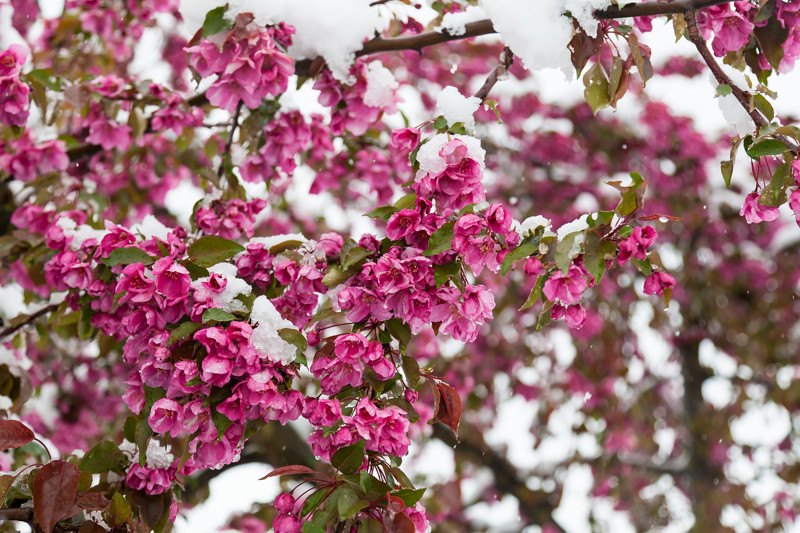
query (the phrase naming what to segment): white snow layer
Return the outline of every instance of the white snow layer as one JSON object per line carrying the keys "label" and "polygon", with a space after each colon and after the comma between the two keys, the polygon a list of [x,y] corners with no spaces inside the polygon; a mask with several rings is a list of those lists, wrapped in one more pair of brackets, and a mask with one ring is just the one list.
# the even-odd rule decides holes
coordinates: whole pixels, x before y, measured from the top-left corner
{"label": "white snow layer", "polygon": [[228,312],[247,312],[247,309],[240,299],[236,299],[240,295],[249,295],[252,291],[252,287],[244,280],[237,277],[237,267],[229,263],[220,263],[207,269],[211,273],[215,273],[227,281],[226,285],[223,291],[219,293],[208,291],[201,284],[209,279],[207,277],[199,278],[191,284],[192,288],[210,297],[216,307]]}
{"label": "white snow layer", "polygon": [[482,0],[483,8],[492,21],[494,27],[500,34],[503,41],[520,58],[528,69],[556,68],[561,70],[570,78],[574,76],[574,72],[567,47],[573,35],[571,19],[563,15],[567,11],[571,12],[585,31],[591,35],[596,35],[597,23],[592,14],[594,10],[609,6],[611,0],[497,0]]}
{"label": "white snow layer", "polygon": [[296,348],[279,336],[279,329],[297,329],[291,322],[283,318],[268,298],[262,295],[254,301],[250,317],[251,321],[259,324],[253,330],[250,341],[253,346],[265,356],[271,360],[287,364],[291,363],[296,358]]}
{"label": "white snow layer", "polygon": [[171,229],[168,228],[152,215],[147,215],[141,223],[133,225],[130,232],[139,233],[144,236],[145,240],[148,240],[155,237],[166,243]]}
{"label": "white snow layer", "polygon": [[380,61],[373,61],[367,65],[366,75],[367,89],[364,94],[363,101],[368,106],[378,108],[385,108],[393,106],[395,102],[395,92],[399,85],[391,71],[383,66]]}
{"label": "white snow layer", "polygon": [[181,0],[180,9],[189,33],[194,33],[201,27],[208,11],[227,3],[229,7],[226,16],[232,20],[239,13],[252,12],[257,23],[264,25],[282,21],[295,27],[294,43],[289,52],[296,59],[312,58],[322,56],[337,79],[345,82],[349,77],[349,69],[355,57],[354,53],[361,48],[364,40],[374,37],[376,31],[382,31],[389,24],[389,19],[382,17],[379,6],[371,6],[372,0]]}
{"label": "white snow layer", "polygon": [[436,114],[444,116],[449,126],[459,122],[463,123],[467,130],[473,131],[475,124],[473,115],[478,109],[481,103],[480,99],[474,96],[464,97],[455,86],[447,86],[437,95],[436,102]]}
{"label": "white snow layer", "polygon": [[441,25],[435,28],[435,31],[442,33],[445,32],[452,36],[458,36],[463,35],[466,31],[465,24],[482,20],[487,18],[486,12],[480,7],[476,6],[468,6],[466,10],[462,12],[456,12],[446,13],[442,19]]}
{"label": "white snow layer", "polygon": [[457,139],[463,142],[467,147],[468,151],[467,155],[471,158],[479,163],[481,168],[485,168],[485,152],[480,144],[480,140],[472,136],[437,134],[431,138],[428,142],[422,144],[417,155],[417,159],[420,165],[420,170],[432,174],[438,174],[442,172],[446,169],[446,163],[443,157],[438,154],[445,144],[452,139]]}

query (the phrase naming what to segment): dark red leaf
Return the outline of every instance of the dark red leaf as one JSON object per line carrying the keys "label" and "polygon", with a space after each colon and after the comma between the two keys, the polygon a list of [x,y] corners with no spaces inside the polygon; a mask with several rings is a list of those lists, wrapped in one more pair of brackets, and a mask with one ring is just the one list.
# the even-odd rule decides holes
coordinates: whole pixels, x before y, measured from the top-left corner
{"label": "dark red leaf", "polygon": [[452,429],[453,433],[457,433],[458,427],[462,412],[462,407],[460,397],[454,388],[443,382],[437,381],[434,385],[434,391],[435,395],[434,406],[435,414],[431,422],[440,421]]}
{"label": "dark red leaf", "polygon": [[20,422],[15,420],[2,420],[0,423],[0,450],[20,447],[34,440],[35,436],[33,432],[26,426]]}
{"label": "dark red leaf", "polygon": [[99,493],[86,493],[77,498],[77,504],[81,509],[90,511],[99,510],[104,510],[108,508],[110,504],[109,500]]}
{"label": "dark red leaf", "polygon": [[130,498],[132,502],[139,510],[139,516],[146,525],[153,529],[164,517],[165,513],[169,513],[169,493],[165,493],[158,495],[149,495],[142,491],[130,491]]}
{"label": "dark red leaf", "polygon": [[289,465],[282,467],[278,468],[272,471],[268,474],[260,479],[261,480],[277,476],[286,475],[312,474],[317,472],[306,466],[300,465]]}
{"label": "dark red leaf", "polygon": [[80,472],[76,465],[60,460],[56,460],[44,465],[37,473],[33,483],[33,492],[34,514],[41,527],[45,533],[51,533],[54,527],[58,521],[73,515],[73,507],[76,501]]}
{"label": "dark red leaf", "polygon": [[638,220],[645,221],[657,220],[663,218],[673,221],[681,221],[681,218],[668,215],[660,214],[649,215],[640,217],[638,217]]}
{"label": "dark red leaf", "polygon": [[400,513],[405,508],[405,504],[401,498],[393,496],[387,493],[387,509],[392,513]]}
{"label": "dark red leaf", "polygon": [[96,523],[91,521],[85,521],[81,526],[78,533],[107,533],[105,529]]}
{"label": "dark red leaf", "polygon": [[386,515],[384,522],[386,528],[389,533],[414,533],[416,529],[412,520],[406,515],[402,513],[394,514],[394,517],[390,518]]}

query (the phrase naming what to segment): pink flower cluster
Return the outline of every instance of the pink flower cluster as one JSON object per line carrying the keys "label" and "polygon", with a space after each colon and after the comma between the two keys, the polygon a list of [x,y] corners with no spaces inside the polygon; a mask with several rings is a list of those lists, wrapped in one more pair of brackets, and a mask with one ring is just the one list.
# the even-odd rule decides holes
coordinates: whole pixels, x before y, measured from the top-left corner
{"label": "pink flower cluster", "polygon": [[485,200],[485,193],[482,183],[482,172],[480,164],[470,156],[468,148],[464,142],[458,139],[453,139],[445,144],[439,151],[439,156],[444,159],[446,166],[444,170],[436,174],[421,172],[417,174],[413,188],[418,195],[436,200],[440,209],[448,208],[455,209],[460,209],[469,204],[478,203]]}
{"label": "pink flower cluster", "polygon": [[485,266],[492,272],[497,272],[508,249],[515,247],[520,242],[519,234],[511,229],[512,218],[508,211],[499,204],[492,204],[482,216],[474,214],[466,214],[459,218],[454,227],[454,237],[452,245],[452,249],[460,254],[475,276],[479,275]]}
{"label": "pink flower cluster", "polygon": [[364,134],[370,126],[378,120],[384,111],[394,112],[397,100],[395,96],[390,103],[380,106],[371,106],[364,101],[368,88],[367,74],[368,64],[362,59],[358,59],[350,70],[350,76],[355,82],[351,85],[345,85],[336,80],[328,69],[324,70],[313,87],[320,91],[319,101],[322,105],[331,109],[331,115],[330,130],[335,135],[342,135],[345,130],[356,136]]}
{"label": "pink flower cluster", "polygon": [[266,207],[266,201],[262,199],[256,199],[249,202],[239,199],[227,200],[214,200],[210,206],[197,208],[195,219],[199,228],[207,235],[216,235],[229,239],[236,239],[244,235],[249,238],[253,237],[255,217]]}
{"label": "pink flower cluster", "polygon": [[776,220],[779,215],[779,208],[764,206],[758,203],[760,196],[754,192],[747,195],[740,211],[740,216],[744,216],[748,224],[759,223],[765,221],[770,222]]}
{"label": "pink flower cluster", "polygon": [[322,262],[318,264],[300,264],[291,260],[285,259],[275,263],[273,275],[278,282],[286,288],[281,296],[272,300],[273,304],[282,316],[293,323],[297,328],[304,328],[309,322],[317,305],[320,294],[325,294],[328,289],[322,282],[327,264]]}
{"label": "pink flower cluster", "polygon": [[20,80],[21,69],[27,58],[27,51],[20,45],[12,44],[7,50],[0,52],[0,124],[11,126],[25,126],[29,114],[30,102],[29,98],[30,88]]}
{"label": "pink flower cluster", "polygon": [[[581,259],[576,259],[569,267],[566,273],[558,270],[545,281],[542,291],[546,298],[554,303],[551,313],[551,319],[557,320],[563,318],[570,328],[579,328],[583,326],[586,318],[586,312],[579,303],[583,293],[586,289],[594,285],[594,278],[590,275]],[[527,263],[525,268],[536,268],[536,264],[530,267]]]}
{"label": "pink flower cluster", "polygon": [[407,416],[399,407],[391,406],[380,408],[368,398],[361,398],[354,407],[351,416],[342,416],[336,400],[308,400],[304,416],[315,426],[330,427],[330,421],[337,417],[342,422],[335,431],[319,429],[311,434],[309,442],[315,455],[327,461],[340,448],[355,443],[360,440],[366,440],[365,449],[399,457],[406,455],[410,442],[408,435],[409,423]]}
{"label": "pink flower cluster", "polygon": [[299,111],[291,111],[279,114],[268,123],[263,132],[265,142],[257,152],[247,156],[240,168],[244,180],[252,183],[267,182],[275,186],[274,178],[280,176],[291,176],[296,167],[295,156],[303,153],[310,148],[311,160],[322,161],[327,153],[333,150],[330,134],[322,116],[318,114],[312,114],[309,123]]}
{"label": "pink flower cluster", "polygon": [[646,251],[655,241],[658,235],[657,231],[653,228],[648,226],[634,228],[632,234],[626,239],[620,242],[619,247],[619,252],[617,258],[619,265],[622,266],[632,258],[642,261],[647,259]]}
{"label": "pink flower cluster", "polygon": [[293,74],[294,67],[292,59],[279,49],[270,31],[261,28],[253,22],[251,17],[240,15],[233,31],[224,31],[204,39],[198,45],[184,49],[190,55],[189,63],[202,77],[219,76],[208,89],[206,94],[211,104],[231,112],[235,110],[240,100],[251,109],[256,109],[267,96],[276,96],[286,91],[289,77]]}
{"label": "pink flower cluster", "polygon": [[63,171],[67,169],[69,162],[64,142],[60,140],[52,140],[37,144],[35,142],[31,130],[25,129],[18,139],[13,139],[5,143],[0,140],[0,170],[20,181],[27,182],[31,181],[40,175],[46,174],[52,171]]}
{"label": "pink flower cluster", "polygon": [[331,357],[318,356],[314,360],[310,368],[315,377],[319,379],[323,394],[334,395],[341,391],[346,386],[357,387],[362,384],[365,366],[370,368],[382,382],[395,376],[395,365],[386,359],[382,345],[378,342],[370,341],[358,332],[338,336],[334,342],[334,349]]}

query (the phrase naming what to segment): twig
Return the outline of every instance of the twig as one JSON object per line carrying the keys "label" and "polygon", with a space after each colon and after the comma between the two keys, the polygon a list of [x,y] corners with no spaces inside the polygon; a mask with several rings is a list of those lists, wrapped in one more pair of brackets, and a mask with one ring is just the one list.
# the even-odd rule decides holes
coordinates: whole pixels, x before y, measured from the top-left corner
{"label": "twig", "polygon": [[732,3],[733,0],[675,0],[665,3],[656,2],[634,3],[622,6],[611,6],[602,10],[597,10],[593,13],[595,17],[602,20],[659,15],[677,14],[681,14],[691,10],[699,10],[704,8],[728,3]]}
{"label": "twig", "polygon": [[233,116],[231,120],[231,129],[225,145],[224,151],[218,169],[218,174],[221,179],[223,175],[225,156],[229,155],[232,147],[234,135],[239,124],[238,121],[243,104],[243,100],[239,100]]}
{"label": "twig", "polygon": [[[694,45],[719,84],[730,86],[733,95],[759,128],[763,127],[769,124],[768,120],[758,109],[751,105],[751,98],[749,94],[735,84],[719,65],[709,49],[698,27],[695,10],[689,9],[684,15],[687,26],[687,36]],[[774,135],[794,153],[798,153],[798,147],[796,143],[786,136],[780,135]]]}
{"label": "twig", "polygon": [[501,59],[501,64],[496,67],[490,74],[480,89],[476,92],[475,97],[479,98],[482,104],[487,98],[489,93],[494,86],[508,71],[513,64],[514,56],[509,47],[505,47]]}
{"label": "twig", "polygon": [[17,521],[32,522],[33,518],[33,509],[29,508],[2,508],[0,511],[0,520],[12,520]]}
{"label": "twig", "polygon": [[40,317],[58,308],[58,304],[51,304],[30,315],[23,322],[0,331],[0,339],[2,339],[13,334],[24,326],[30,324]]}

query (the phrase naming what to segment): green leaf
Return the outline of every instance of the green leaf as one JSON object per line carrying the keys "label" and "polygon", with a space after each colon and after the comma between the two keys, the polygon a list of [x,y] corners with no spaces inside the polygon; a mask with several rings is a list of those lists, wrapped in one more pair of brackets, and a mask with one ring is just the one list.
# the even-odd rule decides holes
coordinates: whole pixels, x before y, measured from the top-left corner
{"label": "green leaf", "polygon": [[296,240],[288,240],[281,243],[275,245],[271,247],[269,251],[273,255],[277,255],[285,251],[289,250],[293,250],[298,248],[304,244],[302,241]]}
{"label": "green leaf", "polygon": [[539,249],[539,238],[529,237],[522,241],[520,245],[507,253],[503,260],[501,270],[502,274],[506,275],[517,261],[528,257]]}
{"label": "green leaf", "polygon": [[411,193],[402,197],[395,202],[394,207],[398,210],[406,209],[414,207],[416,203],[417,195],[416,193]]}
{"label": "green leaf", "polygon": [[324,488],[319,490],[318,490],[309,496],[303,504],[301,512],[301,516],[304,516],[314,511],[326,497],[332,491]]}
{"label": "green leaf", "polygon": [[346,519],[355,515],[362,509],[369,505],[367,501],[360,499],[357,493],[352,488],[345,488],[340,495],[337,505],[340,519]]}
{"label": "green leaf", "polygon": [[455,221],[451,221],[446,223],[431,235],[428,248],[422,255],[431,256],[436,255],[451,249],[452,241],[454,237],[454,229]]}
{"label": "green leaf", "polygon": [[395,492],[391,493],[392,496],[402,499],[406,507],[412,507],[421,499],[424,494],[426,490],[424,487],[420,489],[402,489]]}
{"label": "green leaf", "polygon": [[121,452],[116,444],[110,441],[103,441],[88,451],[79,464],[79,468],[84,471],[95,474],[99,474],[113,470],[120,464],[126,460],[125,455]]}
{"label": "green leaf", "polygon": [[120,526],[130,517],[132,510],[128,501],[124,498],[120,492],[115,492],[112,498],[108,509],[103,514],[104,521],[113,528]]}
{"label": "green leaf", "polygon": [[308,345],[307,340],[301,332],[292,328],[283,328],[278,331],[279,336],[285,341],[294,346],[296,350],[296,356],[301,356],[306,350]]}
{"label": "green leaf", "polygon": [[322,280],[322,283],[329,288],[333,288],[339,285],[351,277],[350,274],[342,269],[337,265],[330,265]]}
{"label": "green leaf", "polygon": [[446,130],[448,125],[447,121],[444,116],[440,116],[435,119],[435,120],[433,124],[433,127],[441,132]]}
{"label": "green leaf", "polygon": [[411,332],[410,327],[398,318],[393,318],[385,322],[387,331],[399,342],[400,350],[404,354],[407,345],[411,338]]}
{"label": "green leaf", "polygon": [[541,296],[544,280],[544,276],[539,276],[536,282],[532,288],[529,296],[525,303],[518,309],[521,311],[529,308],[539,300]]}
{"label": "green leaf", "polygon": [[580,247],[576,250],[574,246],[576,238],[580,235],[583,235],[583,231],[572,233],[566,236],[557,244],[555,261],[558,268],[565,274],[568,269],[573,259],[580,251]]}
{"label": "green leaf", "polygon": [[782,142],[776,139],[766,138],[755,142],[745,149],[746,153],[753,159],[757,159],[764,156],[770,156],[781,155],[788,150],[787,146]]}
{"label": "green leaf", "polygon": [[228,5],[224,5],[216,8],[208,12],[205,18],[202,29],[204,38],[205,37],[216,34],[228,28],[231,25],[225,20],[224,15]]}
{"label": "green leaf", "polygon": [[393,206],[383,206],[377,208],[370,212],[364,215],[365,216],[372,218],[380,219],[386,221],[395,213],[401,210]]}
{"label": "green leaf", "polygon": [[652,272],[652,267],[647,259],[643,261],[638,259],[632,258],[631,260],[637,267],[645,276],[649,276]]}
{"label": "green leaf", "polygon": [[303,522],[302,533],[325,533],[326,530],[310,521]]}
{"label": "green leaf", "polygon": [[364,449],[366,444],[364,439],[354,444],[340,449],[335,452],[331,459],[331,465],[340,471],[345,474],[352,474],[359,470],[363,462],[365,455]]}
{"label": "green leaf", "polygon": [[451,278],[461,272],[461,265],[459,261],[454,261],[440,265],[434,265],[434,278],[437,288],[448,282]]}
{"label": "green leaf", "polygon": [[587,232],[584,247],[584,254],[583,258],[585,266],[589,272],[595,279],[595,281],[600,281],[606,270],[606,257],[614,257],[615,245],[611,242],[602,240],[595,232]]}
{"label": "green leaf", "polygon": [[732,160],[721,161],[720,165],[721,171],[726,187],[730,188],[734,163]]}
{"label": "green leaf", "polygon": [[342,261],[342,268],[345,270],[365,259],[374,253],[362,247],[356,246],[346,252],[344,257]]}
{"label": "green leaf", "polygon": [[120,265],[125,265],[137,263],[142,263],[146,265],[152,264],[155,260],[154,258],[139,248],[133,247],[124,247],[115,249],[108,255],[110,257],[100,260],[109,267]]}
{"label": "green leaf", "polygon": [[723,97],[731,94],[732,93],[732,89],[730,85],[725,84],[721,84],[717,86],[716,91],[718,95]]}
{"label": "green leaf", "polygon": [[232,423],[233,422],[229,418],[212,407],[211,412],[211,417],[214,424],[218,432],[218,436],[223,436]]}
{"label": "green leaf", "polygon": [[754,104],[757,109],[762,112],[768,121],[772,121],[775,115],[773,107],[765,97],[761,94],[756,94],[754,97]]}
{"label": "green leaf", "polygon": [[770,207],[777,207],[783,204],[786,200],[786,188],[794,182],[791,170],[791,163],[785,163],[776,170],[767,186],[764,188],[758,201],[759,204]]}
{"label": "green leaf", "polygon": [[170,346],[177,341],[187,338],[204,327],[203,324],[195,322],[188,321],[182,323],[171,331],[168,341],[168,346]]}
{"label": "green leaf", "polygon": [[215,308],[209,308],[203,313],[202,318],[202,323],[205,324],[211,321],[224,322],[229,322],[235,320],[238,318],[234,315],[221,309]]}
{"label": "green leaf", "polygon": [[245,250],[243,246],[233,241],[216,236],[206,236],[199,239],[190,245],[187,250],[187,254],[199,265],[207,268],[222,262]]}
{"label": "green leaf", "polygon": [[420,370],[418,362],[413,357],[407,356],[402,356],[402,367],[408,383],[412,388],[416,388],[420,379]]}

